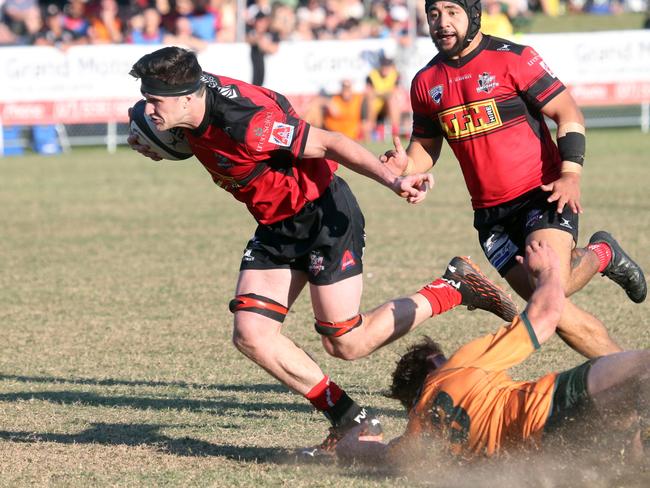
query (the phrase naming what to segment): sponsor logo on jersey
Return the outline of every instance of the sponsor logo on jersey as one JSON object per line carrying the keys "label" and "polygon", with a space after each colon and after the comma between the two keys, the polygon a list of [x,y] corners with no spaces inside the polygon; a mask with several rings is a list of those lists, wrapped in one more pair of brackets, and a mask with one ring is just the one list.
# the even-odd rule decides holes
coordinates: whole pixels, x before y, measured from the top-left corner
{"label": "sponsor logo on jersey", "polygon": [[236,86],[234,85],[227,85],[225,86],[221,86],[217,88],[218,92],[222,95],[227,98],[238,98],[240,95],[238,90]]}
{"label": "sponsor logo on jersey", "polygon": [[503,125],[494,98],[452,108],[439,113],[438,118],[441,125],[446,134],[448,140],[456,140],[492,130]]}
{"label": "sponsor logo on jersey", "polygon": [[443,92],[443,85],[437,85],[430,90],[429,93],[432,99],[436,104],[440,104],[442,98]]}
{"label": "sponsor logo on jersey", "polygon": [[293,137],[294,127],[290,125],[280,122],[274,121],[268,141],[269,142],[281,146],[286,147],[290,147]]}
{"label": "sponsor logo on jersey", "polygon": [[344,271],[351,267],[356,265],[356,261],[353,254],[350,250],[346,250],[343,255],[342,259],[341,260],[341,271]]}
{"label": "sponsor logo on jersey", "polygon": [[452,81],[457,82],[458,82],[470,79],[472,78],[472,74],[470,73],[466,73],[468,74],[464,74],[457,77]]}
{"label": "sponsor logo on jersey", "polygon": [[476,90],[478,93],[482,92],[489,93],[495,88],[499,86],[499,83],[495,81],[497,77],[487,72],[484,72],[479,75],[478,80],[478,86]]}
{"label": "sponsor logo on jersey", "polygon": [[556,76],[552,70],[550,68],[544,61],[540,60],[540,65],[552,78],[556,78]]}
{"label": "sponsor logo on jersey", "polygon": [[503,44],[498,49],[497,47],[497,51],[510,51],[510,45],[505,43]]}
{"label": "sponsor logo on jersey", "polygon": [[318,275],[324,268],[323,262],[324,258],[319,251],[312,251],[309,256],[310,260],[309,268],[309,272],[314,276]]}

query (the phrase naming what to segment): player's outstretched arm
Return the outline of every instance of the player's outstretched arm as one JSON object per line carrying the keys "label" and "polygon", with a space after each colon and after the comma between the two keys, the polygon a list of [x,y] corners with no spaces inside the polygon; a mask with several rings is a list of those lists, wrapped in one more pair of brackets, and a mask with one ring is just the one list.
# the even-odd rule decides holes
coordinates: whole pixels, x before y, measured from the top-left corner
{"label": "player's outstretched arm", "polygon": [[565,296],[561,275],[559,258],[550,245],[544,241],[532,241],[526,247],[525,257],[518,256],[518,261],[524,265],[530,274],[536,278],[537,286],[526,306],[525,312],[534,330],[540,344],[549,339],[555,332],[564,308]]}
{"label": "player's outstretched arm", "polygon": [[403,177],[396,176],[369,151],[359,144],[339,133],[311,127],[309,133],[305,149],[303,153],[303,158],[326,158],[334,160],[354,171],[375,180],[391,189],[410,203],[420,203],[426,196],[426,192],[433,184],[433,176],[427,173],[410,175]]}
{"label": "player's outstretched arm", "polygon": [[585,138],[584,117],[572,96],[565,90],[543,107],[542,113],[554,120],[557,125],[557,143],[562,161],[561,174],[560,178],[548,184],[541,186],[542,190],[549,192],[548,202],[557,202],[557,212],[561,213],[567,204],[574,213],[582,213],[580,186],[581,175],[585,152]]}

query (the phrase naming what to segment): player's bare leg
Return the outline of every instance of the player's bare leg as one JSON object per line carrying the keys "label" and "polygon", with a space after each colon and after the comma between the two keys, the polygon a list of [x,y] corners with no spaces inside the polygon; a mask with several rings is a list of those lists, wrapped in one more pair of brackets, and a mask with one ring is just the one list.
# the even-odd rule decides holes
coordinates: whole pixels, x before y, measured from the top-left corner
{"label": "player's bare leg", "polygon": [[641,461],[644,456],[641,434],[642,427],[647,426],[650,419],[650,351],[646,350],[639,351],[628,351],[596,359],[591,367],[587,376],[587,389],[599,414],[603,417],[606,423],[602,427],[606,433],[609,429],[610,421],[612,429],[622,431],[626,445],[625,451],[630,453],[630,458],[635,461]]}
{"label": "player's bare leg", "polygon": [[[516,305],[502,289],[492,283],[468,258],[455,257],[450,262],[441,278],[434,280],[417,292],[407,297],[392,300],[360,316],[361,321],[353,328],[339,335],[324,335],[322,341],[327,353],[346,360],[352,360],[364,357],[383,346],[405,335],[430,317],[443,313],[458,305],[465,305],[469,308],[490,311],[505,321],[510,322],[517,313]],[[333,325],[357,316],[362,288],[361,276],[357,276],[329,286],[311,286],[312,302],[316,317]]]}
{"label": "player's bare leg", "polygon": [[[301,349],[281,333],[281,324],[273,319],[249,311],[237,311],[235,315],[233,335],[233,341],[238,350],[278,380],[297,393],[304,395],[323,378],[324,374],[318,365]],[[240,275],[236,295],[255,293],[287,305],[288,309],[292,305],[307,281],[306,273],[280,269],[278,270],[245,270]]]}
{"label": "player's bare leg", "polygon": [[[375,350],[401,337],[432,316],[432,309],[428,300],[422,294],[416,293],[411,296],[390,301],[363,315],[362,325],[339,337],[322,336],[322,342],[325,349],[330,355],[348,360],[358,359],[366,356]],[[311,286],[312,302],[315,316],[320,320],[335,323],[339,323],[358,315],[363,283],[362,275],[358,275],[335,284],[324,286]]]}
{"label": "player's bare leg", "polygon": [[[622,351],[621,347],[614,341],[601,321],[594,316],[578,307],[568,300],[557,329],[557,333],[568,345],[581,354],[587,357],[591,358]],[[526,240],[543,240],[549,243],[559,257],[562,268],[563,281],[566,295],[584,286],[583,282],[592,270],[594,275],[597,270],[592,263],[587,262],[575,272],[571,266],[573,240],[571,234],[555,229],[545,229],[532,232]],[[505,278],[515,291],[523,298],[528,300],[534,288],[534,283],[530,282],[529,278],[522,266],[517,265],[508,272]]]}

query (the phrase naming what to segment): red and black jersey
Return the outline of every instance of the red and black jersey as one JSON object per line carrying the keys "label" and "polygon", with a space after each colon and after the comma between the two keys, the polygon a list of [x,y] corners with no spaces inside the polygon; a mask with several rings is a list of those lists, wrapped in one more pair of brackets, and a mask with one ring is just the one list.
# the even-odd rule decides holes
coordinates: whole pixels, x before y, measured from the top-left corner
{"label": "red and black jersey", "polygon": [[308,202],[319,198],[328,186],[338,165],[333,161],[325,159],[303,159],[303,154],[310,126],[299,118],[287,99],[278,93],[231,78],[204,73],[202,80],[206,85],[206,114],[200,126],[194,130],[184,130],[194,154],[212,176],[214,182],[232,194],[236,199],[245,203],[253,216],[260,224],[270,224],[294,215]]}
{"label": "red and black jersey", "polygon": [[560,176],[561,162],[559,153],[541,113],[542,107],[565,89],[543,60],[531,47],[514,44],[509,41],[484,35],[478,47],[468,55],[457,60],[448,59],[438,55],[414,77],[411,88],[411,100],[413,111],[413,137],[422,138],[445,137],[460,163],[474,208],[486,208],[507,202],[541,185],[555,180]]}

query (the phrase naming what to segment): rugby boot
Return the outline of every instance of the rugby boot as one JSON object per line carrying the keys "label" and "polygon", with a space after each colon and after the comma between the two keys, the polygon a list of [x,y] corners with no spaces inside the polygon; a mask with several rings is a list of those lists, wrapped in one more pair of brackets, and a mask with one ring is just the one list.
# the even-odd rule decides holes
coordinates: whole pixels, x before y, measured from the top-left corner
{"label": "rugby boot", "polygon": [[602,272],[602,275],[607,277],[623,288],[630,299],[636,303],[640,303],[644,301],[647,295],[647,284],[641,267],[635,262],[630,257],[622,248],[616,240],[607,231],[599,231],[592,235],[589,241],[590,244],[605,243],[610,247],[612,254],[611,259],[609,263]]}
{"label": "rugby boot", "polygon": [[506,292],[490,281],[468,257],[461,257],[457,256],[450,261],[442,279],[458,290],[462,298],[461,304],[467,306],[469,310],[480,309],[488,311],[496,315],[505,321],[511,322],[518,313],[517,306]]}
{"label": "rugby boot", "polygon": [[[303,460],[308,461],[330,462],[336,460],[336,447],[338,443],[345,435],[347,431],[355,427],[360,423],[364,427],[358,437],[360,441],[375,441],[379,442],[383,440],[383,430],[380,421],[373,415],[368,415],[358,422],[354,421],[344,426],[336,427],[330,427],[328,436],[318,445],[298,450],[298,457]],[[364,408],[361,413],[368,412]]]}

